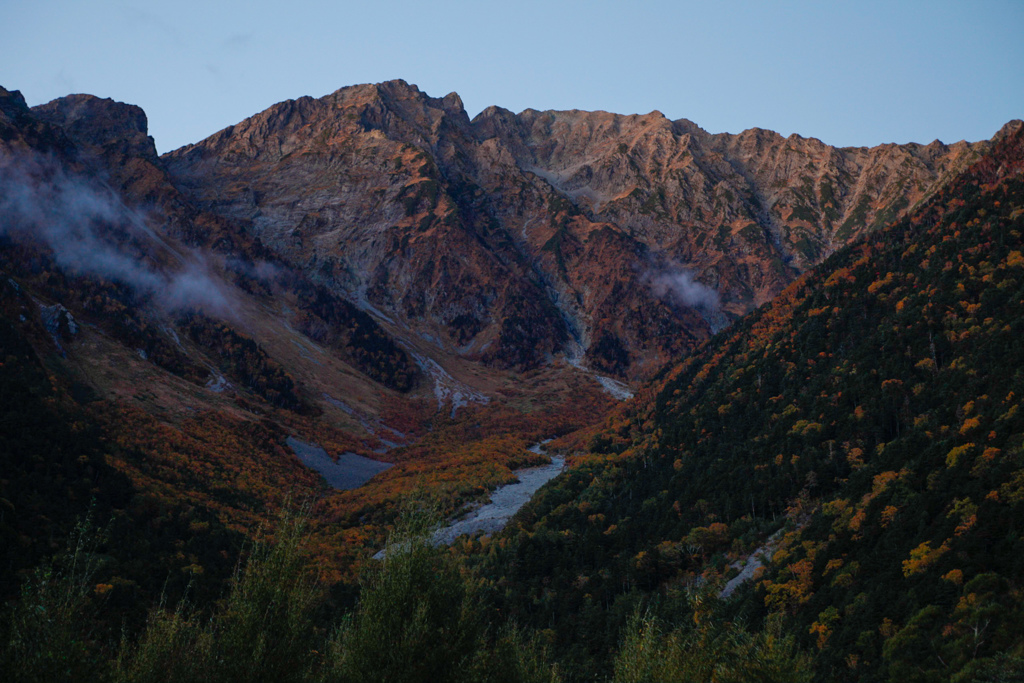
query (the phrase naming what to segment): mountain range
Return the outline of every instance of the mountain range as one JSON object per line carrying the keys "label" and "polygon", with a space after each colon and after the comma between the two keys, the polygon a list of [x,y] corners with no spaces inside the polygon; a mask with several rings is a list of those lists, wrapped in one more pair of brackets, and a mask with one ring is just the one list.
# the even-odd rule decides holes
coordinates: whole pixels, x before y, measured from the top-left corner
{"label": "mountain range", "polygon": [[[1024,123],[1012,120],[988,141],[845,148],[759,129],[712,135],[686,119],[596,112],[486,109],[471,119],[456,93],[434,99],[402,80],[283,102],[194,144],[159,156],[140,107],[76,94],[30,109],[19,92],[0,89],[0,378],[3,389],[0,598],[12,600],[88,516],[107,524],[98,594],[110,608],[90,622],[141,634],[152,606],[191,595],[213,610],[248,539],[299,500],[310,517],[310,554],[339,604],[346,604],[410,501],[426,498],[442,518],[464,514],[522,467],[547,460],[533,444],[548,440],[570,463],[496,539],[464,538],[453,550],[488,609],[527,628],[572,681],[615,673],[621,680],[660,680],[687,666],[686,650],[710,652],[701,667],[776,655],[823,680],[983,680],[988,670],[1023,671],[1021,572],[1020,355]],[[339,466],[379,459],[350,490],[336,490],[299,460],[311,452]],[[757,557],[708,619],[725,631],[694,630],[707,610],[682,596],[715,594]],[[624,678],[632,646],[642,647],[647,674]],[[111,654],[103,638],[90,636],[100,660]],[[720,645],[679,648],[696,637]],[[773,642],[779,623],[792,635]]]}
{"label": "mountain range", "polygon": [[342,89],[323,98],[283,102],[247,120],[160,158],[174,184],[202,209],[245,222],[246,230],[288,263],[307,271],[332,291],[375,308],[443,348],[461,356],[504,367],[530,368],[558,354],[580,359],[600,371],[628,378],[647,377],[671,355],[687,351],[720,327],[773,297],[795,278],[847,242],[899,216],[922,201],[988,148],[990,142],[835,149],[815,140],[752,129],[738,135],[710,135],[688,120],[670,121],[658,112],[626,117],[602,112],[512,112],[491,106],[471,120],[456,93],[433,99],[402,80]]}

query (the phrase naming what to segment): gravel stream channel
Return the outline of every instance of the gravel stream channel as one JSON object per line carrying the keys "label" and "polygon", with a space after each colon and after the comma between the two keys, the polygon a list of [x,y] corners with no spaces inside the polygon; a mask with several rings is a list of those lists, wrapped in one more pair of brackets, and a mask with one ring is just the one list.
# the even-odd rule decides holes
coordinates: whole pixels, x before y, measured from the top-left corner
{"label": "gravel stream channel", "polygon": [[[436,545],[448,545],[461,535],[482,532],[489,534],[502,529],[513,515],[530,500],[539,488],[559,474],[564,469],[565,457],[552,456],[550,464],[515,471],[518,482],[499,487],[492,493],[490,502],[471,511],[465,516],[436,531],[431,538]],[[533,445],[528,450],[538,455],[544,452],[543,447],[550,439]]]}
{"label": "gravel stream channel", "polygon": [[[563,471],[566,458],[559,456],[551,456],[551,464],[514,471],[519,481],[499,487],[490,495],[490,502],[471,510],[464,516],[435,531],[431,540],[436,545],[448,545],[461,535],[481,532],[488,534],[501,530],[518,510],[546,483]],[[529,451],[541,455],[544,451],[544,446],[550,439],[529,446]],[[385,551],[381,550],[373,558],[383,559]]]}

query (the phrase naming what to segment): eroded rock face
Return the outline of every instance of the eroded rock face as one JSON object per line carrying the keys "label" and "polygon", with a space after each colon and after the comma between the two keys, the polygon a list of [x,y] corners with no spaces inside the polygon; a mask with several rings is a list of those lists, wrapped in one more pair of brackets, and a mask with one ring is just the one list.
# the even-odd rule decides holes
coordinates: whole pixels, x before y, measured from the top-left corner
{"label": "eroded rock face", "polygon": [[[124,252],[156,273],[199,273],[192,286],[214,290],[221,295],[273,299],[290,327],[316,342],[330,347],[354,369],[389,388],[404,392],[414,388],[417,372],[412,359],[372,317],[345,299],[317,284],[300,268],[291,268],[258,240],[250,221],[216,213],[198,206],[172,182],[147,130],[146,115],[140,107],[86,95],[72,95],[29,109],[18,92],[0,89],[0,172],[10,163],[7,175],[30,187],[46,187],[56,182],[106,206],[97,216],[113,216],[89,225],[90,235],[114,252]],[[202,301],[201,291],[190,300]]]}
{"label": "eroded rock face", "polygon": [[815,140],[754,129],[735,135],[711,135],[687,120],[670,121],[659,113],[628,117],[602,112],[512,112],[492,106],[470,121],[457,94],[435,99],[402,81],[347,87],[325,97],[282,102],[203,141],[164,155],[161,160],[178,189],[208,211],[242,222],[262,244],[321,283],[451,351],[506,367],[531,367],[560,352],[583,353],[588,364],[610,373],[638,378],[708,337],[714,328],[772,297],[797,276],[851,239],[905,213],[986,149],[989,143],[883,145],[875,148],[834,148]]}
{"label": "eroded rock face", "polygon": [[261,255],[260,249],[249,236],[219,216],[198,210],[171,182],[157,153],[153,138],[148,135],[148,119],[141,107],[84,94],[74,94],[31,108],[30,117],[37,125],[44,124],[66,136],[73,168],[78,172],[97,177],[130,202],[159,213],[165,232],[194,246],[215,246],[219,251],[239,255],[246,253]]}
{"label": "eroded rock face", "polygon": [[2,161],[9,162],[12,157],[34,150],[51,155],[62,161],[66,161],[73,146],[61,128],[49,124],[34,117],[20,91],[0,87],[0,154],[7,158]]}
{"label": "eroded rock face", "polygon": [[77,94],[63,97],[32,109],[35,117],[48,123],[62,127],[68,135],[81,144],[117,152],[126,157],[142,157],[156,162],[157,154],[153,138],[148,135],[148,121],[145,113],[140,107],[84,94]]}

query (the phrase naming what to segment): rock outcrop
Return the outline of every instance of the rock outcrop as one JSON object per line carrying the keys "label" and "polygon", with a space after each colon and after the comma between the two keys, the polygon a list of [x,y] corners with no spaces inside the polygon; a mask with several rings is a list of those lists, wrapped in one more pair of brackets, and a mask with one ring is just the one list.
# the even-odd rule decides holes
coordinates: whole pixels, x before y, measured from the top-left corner
{"label": "rock outcrop", "polygon": [[752,129],[737,135],[709,134],[687,120],[671,121],[658,112],[631,116],[579,111],[514,113],[492,106],[470,121],[457,94],[435,99],[402,81],[347,87],[327,96],[282,102],[205,140],[163,156],[174,183],[208,212],[245,221],[261,243],[336,292],[463,356],[508,367],[531,367],[558,353],[579,356],[601,371],[637,378],[708,337],[715,328],[771,298],[798,275],[853,238],[899,216],[923,200],[988,147],[988,143],[882,145],[874,148],[833,148],[817,140]]}

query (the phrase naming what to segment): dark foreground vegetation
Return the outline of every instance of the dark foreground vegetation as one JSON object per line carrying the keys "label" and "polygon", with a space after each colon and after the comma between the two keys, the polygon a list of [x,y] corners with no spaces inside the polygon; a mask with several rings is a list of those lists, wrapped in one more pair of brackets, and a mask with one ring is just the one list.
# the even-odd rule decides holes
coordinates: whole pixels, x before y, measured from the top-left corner
{"label": "dark foreground vegetation", "polygon": [[[663,372],[634,399],[588,430],[571,433],[604,404],[567,384],[568,408],[493,406],[455,418],[408,419],[416,442],[391,452],[397,466],[355,493],[334,494],[280,446],[287,433],[311,434],[338,453],[358,447],[357,440],[319,426],[308,392],[254,340],[212,319],[188,317],[180,339],[148,320],[130,288],[67,277],[20,246],[0,241],[0,677],[4,681],[619,681],[949,683],[1024,681],[1024,129],[1014,128],[975,165],[901,220],[838,252],[766,305]],[[527,444],[555,434],[573,466],[544,488],[503,533],[442,550],[426,544],[430,515],[397,512],[426,484],[445,517],[512,476]],[[73,368],[74,321],[68,303],[98,349],[120,349],[168,374],[179,392],[197,391],[220,371],[246,391],[232,401],[233,419],[221,408],[161,420],[138,407],[103,399]],[[403,392],[417,383],[409,358],[361,317],[348,322],[344,308],[300,288],[307,311],[293,321],[308,337],[343,350],[369,375]],[[759,551],[772,557],[727,599],[718,592]],[[286,514],[270,525],[293,491],[312,500],[308,517]],[[385,561],[362,561],[394,526]],[[131,393],[139,406],[158,388],[146,379]],[[189,360],[200,349],[215,363]]]}
{"label": "dark foreground vegetation", "polygon": [[[371,681],[536,682],[563,680],[537,635],[504,620],[485,599],[478,582],[449,550],[429,545],[427,516],[407,513],[389,542],[384,561],[363,575],[355,608],[339,610],[308,562],[304,518],[285,513],[270,536],[256,543],[229,583],[226,596],[202,607],[185,598],[172,605],[162,601],[151,609],[144,626],[132,632],[104,627],[109,585],[95,582],[102,559],[99,533],[80,523],[68,548],[34,573],[2,620],[2,667],[9,682],[76,681],[150,682],[221,681],[253,682]],[[615,680],[810,681],[810,660],[774,627],[755,636],[717,614],[717,602],[707,595],[690,595],[692,627],[665,633],[653,616],[635,613],[625,633],[622,649],[615,661]]]}

